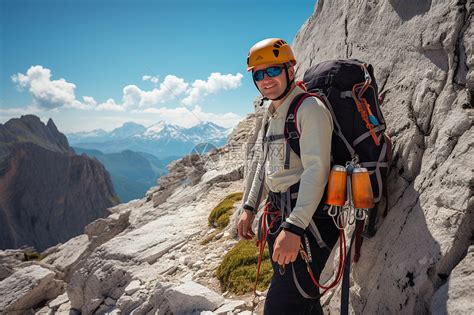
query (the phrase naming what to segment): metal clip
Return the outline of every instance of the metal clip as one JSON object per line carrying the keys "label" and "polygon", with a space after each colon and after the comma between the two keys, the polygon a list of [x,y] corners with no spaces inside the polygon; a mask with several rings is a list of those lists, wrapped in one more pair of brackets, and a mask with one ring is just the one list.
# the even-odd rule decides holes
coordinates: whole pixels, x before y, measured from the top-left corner
{"label": "metal clip", "polygon": [[366,209],[356,209],[355,215],[355,219],[358,220],[365,220],[367,216]]}
{"label": "metal clip", "polygon": [[365,81],[369,84],[371,83],[371,78],[369,72],[368,74],[367,66],[368,68],[367,64],[363,64],[362,67],[364,71],[364,77]]}
{"label": "metal clip", "polygon": [[282,274],[282,277],[285,273],[285,265],[279,265],[279,272],[281,276]]}
{"label": "metal clip", "polygon": [[335,206],[333,206],[331,205],[328,210],[328,215],[332,217],[333,217],[337,216],[338,212],[338,208]]}

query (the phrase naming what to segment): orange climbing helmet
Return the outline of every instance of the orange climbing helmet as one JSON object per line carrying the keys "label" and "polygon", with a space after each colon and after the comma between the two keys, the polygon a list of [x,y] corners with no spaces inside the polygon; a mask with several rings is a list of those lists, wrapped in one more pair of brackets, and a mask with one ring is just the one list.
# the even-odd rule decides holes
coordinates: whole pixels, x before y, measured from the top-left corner
{"label": "orange climbing helmet", "polygon": [[282,64],[291,63],[291,65],[296,65],[296,60],[292,50],[290,46],[283,40],[279,38],[269,38],[261,41],[252,46],[249,52],[247,59],[247,71],[250,71],[256,66],[267,64]]}

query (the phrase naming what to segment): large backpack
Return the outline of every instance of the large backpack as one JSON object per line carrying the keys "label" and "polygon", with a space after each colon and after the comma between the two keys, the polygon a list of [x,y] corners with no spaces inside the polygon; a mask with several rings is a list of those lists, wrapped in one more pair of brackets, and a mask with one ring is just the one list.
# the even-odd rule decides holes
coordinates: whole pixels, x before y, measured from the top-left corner
{"label": "large backpack", "polygon": [[333,60],[322,62],[310,68],[305,72],[303,80],[297,83],[309,93],[299,94],[291,103],[287,114],[285,126],[285,137],[293,151],[300,156],[299,137],[290,136],[298,132],[296,125],[298,108],[306,97],[314,96],[321,100],[329,110],[332,116],[334,125],[331,154],[332,164],[344,165],[348,162],[357,158],[360,165],[368,169],[376,206],[370,210],[364,225],[359,227],[356,232],[355,251],[355,262],[358,258],[361,244],[360,234],[370,238],[375,234],[381,206],[386,206],[382,216],[386,216],[387,208],[386,198],[382,198],[386,193],[385,181],[391,156],[391,140],[385,135],[386,123],[381,111],[377,84],[373,72],[373,66],[355,59]]}
{"label": "large backpack", "polygon": [[[310,68],[305,72],[303,81],[298,84],[308,92],[297,96],[292,102],[287,113],[285,125],[285,138],[288,144],[295,153],[300,157],[299,135],[297,127],[297,111],[305,98],[313,96],[321,100],[329,110],[333,119],[334,127],[331,151],[332,164],[344,165],[348,162],[353,161],[368,169],[375,201],[375,207],[369,210],[369,214],[365,221],[357,220],[355,229],[345,261],[343,269],[341,300],[341,314],[348,314],[349,296],[349,277],[351,261],[351,247],[355,245],[354,262],[359,259],[362,242],[362,236],[371,237],[375,234],[381,206],[383,201],[385,205],[384,217],[387,213],[386,187],[385,182],[392,153],[392,147],[390,139],[385,135],[386,123],[381,111],[378,90],[372,66],[355,59],[335,60],[322,62]],[[322,201],[317,210],[326,207]],[[333,284],[338,282],[337,278]]]}

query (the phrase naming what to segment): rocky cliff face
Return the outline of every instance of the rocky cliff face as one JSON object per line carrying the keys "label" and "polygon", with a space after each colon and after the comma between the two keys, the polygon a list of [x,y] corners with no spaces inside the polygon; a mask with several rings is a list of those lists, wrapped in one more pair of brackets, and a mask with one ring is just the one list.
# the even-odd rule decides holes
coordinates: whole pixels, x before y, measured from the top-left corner
{"label": "rocky cliff face", "polygon": [[0,162],[0,226],[0,248],[15,248],[25,245],[32,245],[39,251],[82,233],[85,226],[96,219],[108,215],[107,208],[116,204],[117,200],[108,173],[98,161],[84,156],[77,156],[69,146],[66,137],[58,131],[51,119],[45,126],[36,116],[29,115],[16,119],[12,119],[0,127],[0,148],[2,155]]}
{"label": "rocky cliff face", "polygon": [[[472,125],[474,86],[474,27],[472,23],[474,1],[414,1],[396,0],[374,1],[329,1],[319,0],[314,12],[298,33],[294,45],[299,62],[298,73],[301,77],[307,68],[323,60],[341,58],[357,58],[373,64],[380,89],[386,91],[384,103],[382,107],[388,126],[388,133],[394,141],[394,161],[389,178],[389,214],[376,236],[364,242],[361,260],[354,266],[351,305],[356,314],[405,313],[444,313],[464,309],[464,313],[472,313],[474,306],[457,294],[462,277],[472,277],[473,267],[464,274],[452,271],[458,265],[467,266],[462,259],[472,259],[472,255],[464,258],[472,244],[473,228],[473,208],[472,185],[474,164],[472,159],[474,135]],[[338,295],[326,300],[331,313],[338,313]],[[467,291],[473,292],[472,283]]]}

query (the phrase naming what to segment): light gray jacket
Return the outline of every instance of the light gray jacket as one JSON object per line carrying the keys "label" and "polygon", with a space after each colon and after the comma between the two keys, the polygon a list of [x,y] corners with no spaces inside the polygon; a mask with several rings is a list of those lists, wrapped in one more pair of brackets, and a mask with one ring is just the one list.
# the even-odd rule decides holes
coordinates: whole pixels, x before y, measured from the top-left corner
{"label": "light gray jacket", "polygon": [[266,136],[282,134],[284,130],[286,114],[291,103],[295,96],[305,92],[296,85],[289,95],[276,110],[272,102],[264,115],[263,122],[258,135],[259,142],[255,146],[258,156],[257,168],[249,192],[245,192],[244,207],[258,210],[260,202],[258,192],[262,189],[277,192],[284,192],[292,185],[300,181],[299,192],[295,208],[285,221],[302,229],[307,228],[318,205],[323,195],[329,174],[330,166],[331,141],[333,128],[333,122],[330,112],[321,101],[314,97],[309,97],[304,100],[297,112],[297,128],[300,134],[300,144],[301,158],[291,150],[289,169],[284,169],[284,160],[286,152],[285,139],[280,139],[265,145],[262,152],[263,127],[268,120],[268,128]]}

